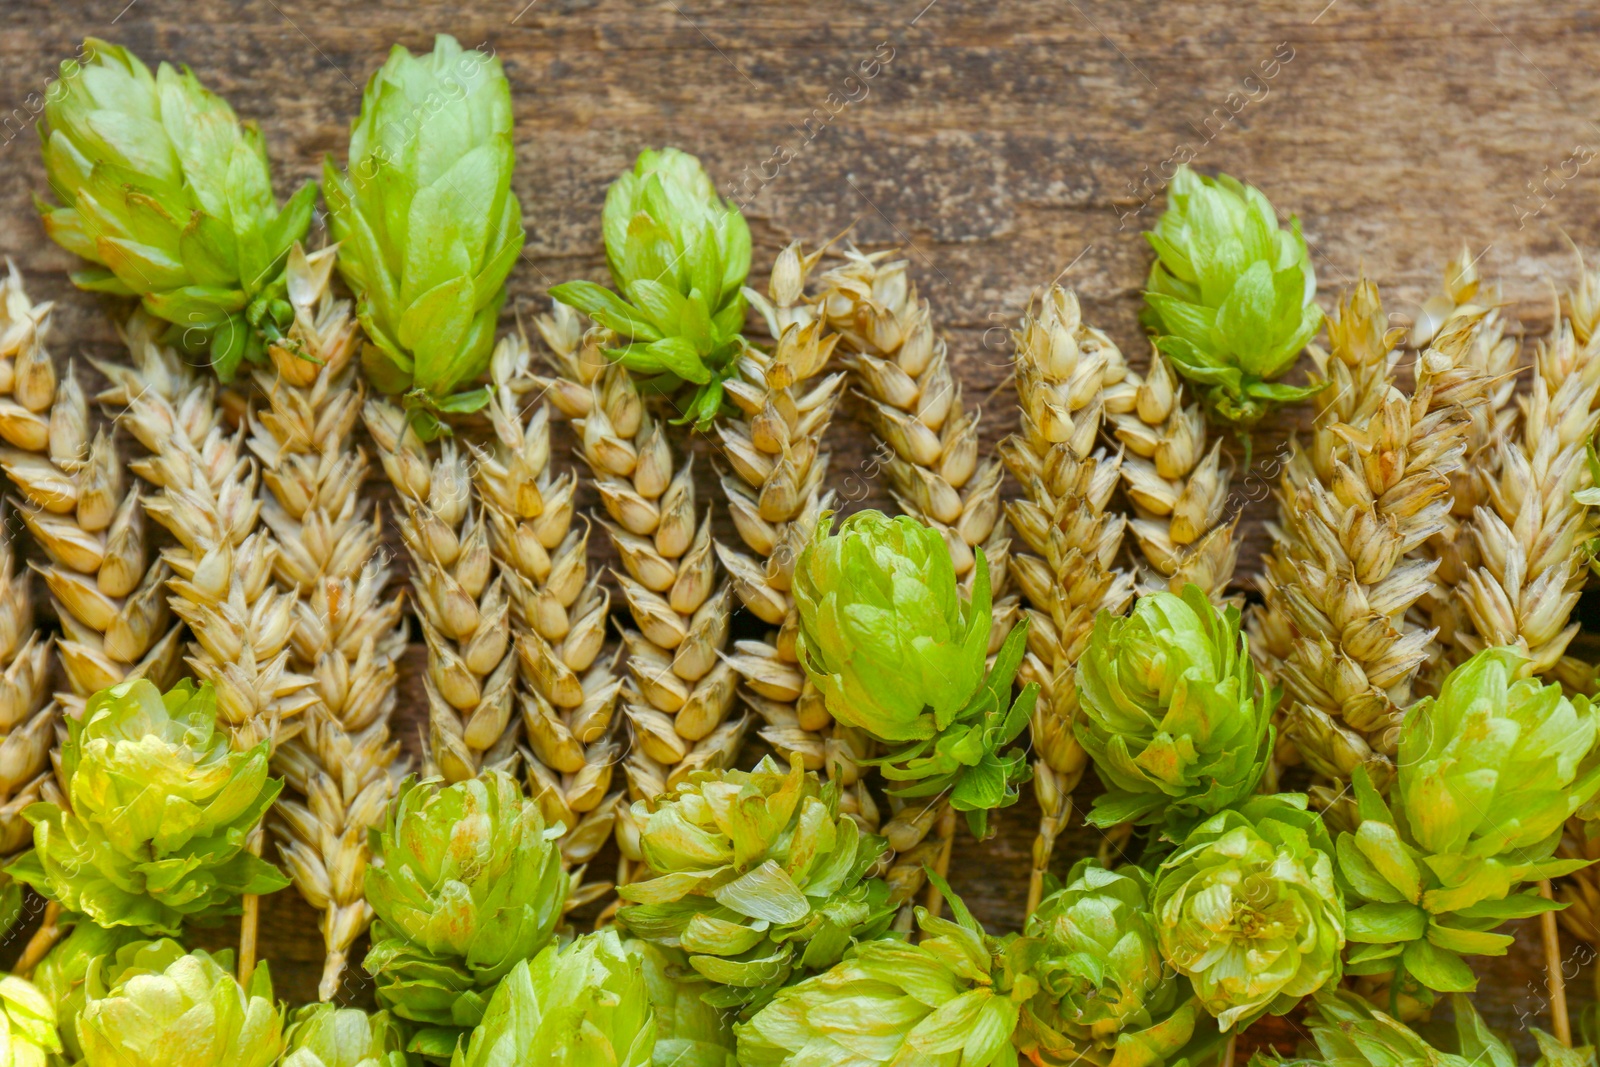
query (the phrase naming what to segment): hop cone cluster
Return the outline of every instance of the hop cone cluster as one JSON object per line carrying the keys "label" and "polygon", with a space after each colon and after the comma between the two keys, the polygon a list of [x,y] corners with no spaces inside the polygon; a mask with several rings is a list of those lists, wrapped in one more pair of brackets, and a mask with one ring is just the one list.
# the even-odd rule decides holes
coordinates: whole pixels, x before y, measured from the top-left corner
{"label": "hop cone cluster", "polygon": [[631,933],[652,943],[684,951],[693,970],[716,986],[704,999],[717,1007],[762,1003],[796,971],[822,971],[838,961],[852,941],[880,936],[894,915],[886,882],[863,879],[885,849],[883,838],[862,833],[854,820],[840,815],[838,785],[820,782],[796,753],[786,774],[769,756],[752,771],[696,772],[663,799],[635,804],[640,849],[654,877],[618,889],[625,902],[618,918]]}
{"label": "hop cone cluster", "polygon": [[286,1035],[285,1053],[281,1067],[414,1067],[415,1061],[404,1049],[404,1035],[393,1018],[383,1011],[370,1015],[355,1008],[337,1008],[328,1002],[303,1007],[297,1014]]}
{"label": "hop cone cluster", "polygon": [[1343,898],[1335,879],[1332,842],[1318,814],[1306,810],[1306,798],[1296,793],[1254,797],[1198,825],[1157,871],[1152,901],[1163,956],[1191,982],[1201,1003],[1225,1031],[1243,1026],[1266,1011],[1281,1014],[1292,1009],[1301,998],[1339,979],[1346,922]]}
{"label": "hop cone cluster", "polygon": [[1115,1067],[1155,1067],[1177,1054],[1195,1034],[1200,1009],[1187,980],[1166,970],[1150,905],[1152,875],[1137,866],[1110,870],[1087,858],[1073,867],[1066,885],[1049,894],[1028,918],[1025,935],[1036,943],[1028,973],[1038,981],[1039,991],[1022,1009],[1016,1044],[1037,1064],[1064,1065],[1083,1061]]}
{"label": "hop cone cluster", "polygon": [[1157,254],[1146,285],[1147,323],[1159,333],[1157,344],[1183,376],[1193,382],[1212,410],[1227,421],[1250,428],[1275,405],[1293,402],[1319,391],[1321,384],[1298,388],[1276,383],[1321,328],[1323,316],[1314,301],[1316,278],[1297,217],[1287,231],[1279,228],[1274,208],[1260,191],[1227,176],[1205,177],[1184,166],[1175,175],[1168,190],[1168,207],[1147,239]]}
{"label": "hop cone cluster", "polygon": [[621,297],[592,282],[574,281],[551,288],[552,298],[582,311],[629,343],[608,353],[640,378],[657,379],[667,389],[686,381],[698,387],[685,417],[705,426],[717,415],[723,400],[723,381],[736,372],[735,361],[744,346],[741,334],[747,307],[741,290],[750,270],[751,240],[747,223],[732,202],[721,199],[697,158],[674,148],[642,151],[633,169],[620,175],[608,190],[602,221],[608,267]]}
{"label": "hop cone cluster", "polygon": [[957,920],[938,919],[919,907],[916,914],[924,936],[918,944],[886,939],[860,942],[846,959],[825,973],[784,989],[749,1021],[735,1026],[740,1067],[785,1067],[796,1064],[859,1067],[922,1065],[929,1067],[1013,1067],[1018,1061],[1012,1035],[1017,1029],[1021,1008],[1038,989],[1037,983],[1023,971],[1022,941],[987,937],[959,901],[941,884]]}
{"label": "hop cone cluster", "polygon": [[366,875],[366,893],[376,915],[366,969],[376,977],[379,1004],[420,1028],[412,1047],[431,1056],[449,1056],[461,1031],[477,1024],[497,983],[520,962],[534,957],[549,941],[563,910],[569,886],[556,841],[561,827],[546,830],[537,802],[524,797],[514,777],[497,770],[443,788],[437,779],[406,781],[392,802],[385,826],[371,835],[374,863]]}
{"label": "hop cone cluster", "polygon": [[1259,683],[1235,606],[1217,610],[1198,587],[1189,584],[1181,597],[1157,591],[1141,597],[1128,618],[1101,612],[1076,676],[1081,713],[1074,731],[1108,789],[1096,799],[1088,821],[1098,826],[1166,821],[1173,839],[1181,839],[1188,828],[1253,793],[1273,750],[1272,701]]}
{"label": "hop cone cluster", "polygon": [[891,750],[879,763],[901,797],[927,797],[948,792],[952,807],[966,812],[978,837],[986,833],[988,811],[1015,803],[1030,768],[1020,751],[1003,751],[1028,723],[1039,689],[1031,682],[1013,702],[1010,687],[1026,650],[1027,619],[1010,630],[991,670],[986,668],[992,622],[988,570],[979,557],[970,601],[961,596],[945,537],[909,516],[892,518],[870,511],[849,516],[835,535],[825,515],[798,560],[792,587],[799,614],[798,658],[835,719],[869,734]]}
{"label": "hop cone cluster", "polygon": [[655,1054],[657,1026],[639,953],[623,943],[614,930],[605,930],[584,936],[564,948],[552,944],[531,961],[520,961],[501,981],[472,1037],[451,1057],[451,1067],[522,1067],[536,1050],[540,1063],[559,1067],[650,1067]]}
{"label": "hop cone cluster", "polygon": [[202,950],[187,954],[173,941],[152,943],[110,983],[104,958],[91,963],[86,982],[86,1001],[76,1023],[83,1054],[83,1067],[275,1067],[283,1049],[283,1012],[274,1002],[267,966],[256,967],[247,989],[232,976],[228,954],[214,958]]}
{"label": "hop cone cluster", "polygon": [[14,877],[101,926],[131,926],[148,932],[177,934],[185,920],[237,914],[240,895],[270,893],[289,884],[276,869],[247,850],[248,838],[281,790],[281,782],[268,776],[268,744],[233,752],[226,732],[218,728],[215,696],[209,683],[197,689],[185,680],[164,696],[153,683],[142,679],[116,685],[91,697],[81,718],[68,717],[60,763],[68,804],[38,803],[24,812],[34,828],[35,848],[8,868]]}
{"label": "hop cone cluster", "polygon": [[1586,867],[1587,859],[1553,859],[1565,820],[1600,792],[1600,758],[1593,753],[1597,724],[1594,708],[1585,697],[1566,698],[1559,685],[1525,677],[1527,654],[1512,648],[1491,648],[1478,653],[1449,674],[1438,696],[1415,703],[1400,727],[1398,773],[1387,804],[1359,768],[1355,781],[1359,822],[1354,832],[1339,835],[1339,872],[1355,903],[1349,917],[1349,939],[1359,945],[1347,959],[1352,974],[1390,974],[1400,968],[1427,988],[1442,992],[1469,992],[1477,979],[1462,954],[1503,954],[1514,938],[1492,931],[1506,920],[1530,916],[1559,907],[1524,884]]}
{"label": "hop cone cluster", "polygon": [[368,378],[385,393],[403,393],[426,437],[439,430],[434,413],[477,410],[489,400],[484,388],[458,392],[488,368],[507,277],[524,244],[520,206],[510,187],[514,156],[510,88],[497,57],[463,49],[452,36],[439,35],[432,52],[418,58],[397,44],[366,86],[360,115],[352,127],[346,170],[325,160],[323,188],[330,209],[332,234],[340,243],[339,270],[358,298],[357,314],[369,343],[362,355]]}
{"label": "hop cone cluster", "polygon": [[255,126],[240,123],[227,103],[201,85],[192,73],[163,63],[154,74],[128,50],[91,38],[84,43],[85,61],[67,60],[45,106],[41,131],[46,172],[59,207],[41,203],[47,233],[65,248],[96,265],[73,276],[81,289],[139,298],[148,312],[173,325],[172,338],[192,355],[206,351],[216,372],[227,381],[243,361],[264,362],[266,342],[280,340],[294,315],[285,295],[283,268],[290,249],[308,231],[316,196],[315,184],[307,183],[281,209],[274,197],[263,138]]}

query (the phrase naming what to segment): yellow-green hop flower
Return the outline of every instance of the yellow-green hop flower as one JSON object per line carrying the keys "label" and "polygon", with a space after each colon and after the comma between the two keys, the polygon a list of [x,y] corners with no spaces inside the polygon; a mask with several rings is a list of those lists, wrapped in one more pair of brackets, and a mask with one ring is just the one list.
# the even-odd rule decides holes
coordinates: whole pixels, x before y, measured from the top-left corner
{"label": "yellow-green hop flower", "polygon": [[285,1055],[281,1067],[415,1067],[417,1060],[404,1050],[404,1036],[399,1026],[388,1013],[380,1011],[371,1015],[357,1008],[338,1008],[328,1002],[306,1006],[297,1012],[286,1036]]}
{"label": "yellow-green hop flower", "polygon": [[[68,1063],[74,1064],[82,1058],[82,1050],[77,1038],[76,1021],[85,1001],[87,976],[91,964],[98,958],[105,957],[103,976],[109,985],[116,985],[125,971],[135,967],[145,971],[160,970],[184,952],[171,940],[149,941],[128,927],[102,928],[89,921],[79,921],[62,940],[56,943],[39,963],[32,977],[33,982],[54,1008],[63,1048]],[[162,962],[152,967],[150,961],[158,956]]]}
{"label": "yellow-green hop flower", "polygon": [[664,798],[634,805],[642,853],[654,877],[621,887],[620,923],[635,936],[668,948],[683,949],[693,970],[717,987],[705,995],[709,1004],[722,1007],[760,1003],[797,971],[820,971],[836,963],[853,940],[879,936],[894,915],[886,882],[863,877],[886,848],[881,837],[862,834],[853,820],[840,814],[838,786],[820,782],[795,755],[787,774],[768,756],[751,772],[732,770],[694,773]]}
{"label": "yellow-green hop flower", "polygon": [[1291,219],[1289,230],[1280,229],[1274,209],[1260,191],[1223,174],[1211,179],[1182,166],[1168,187],[1168,206],[1154,230],[1145,236],[1158,255],[1147,280],[1147,324],[1158,333],[1157,345],[1222,418],[1249,428],[1277,404],[1292,402],[1316,392],[1322,386],[1294,387],[1276,383],[1320,329],[1324,317],[1315,302],[1316,277],[1297,217]]}
{"label": "yellow-green hop flower", "polygon": [[97,266],[73,275],[80,288],[139,298],[150,314],[173,324],[173,340],[192,353],[206,352],[221,378],[230,379],[242,361],[263,361],[266,344],[280,339],[294,315],[285,295],[284,266],[291,247],[305,235],[312,217],[317,188],[308,182],[281,209],[274,197],[263,138],[254,124],[241,124],[227,103],[201,85],[192,72],[162,63],[154,74],[128,50],[92,38],[84,41],[83,62],[67,60],[47,97],[41,129],[45,167],[58,207],[39,202],[47,233],[61,245]]}
{"label": "yellow-green hop flower", "polygon": [[1224,1031],[1246,1024],[1266,1011],[1281,1014],[1293,1008],[1301,998],[1338,979],[1341,972],[1340,954],[1345,942],[1345,913],[1341,891],[1335,880],[1332,843],[1319,815],[1306,810],[1306,798],[1295,793],[1253,797],[1198,825],[1158,870],[1151,905],[1164,958],[1191,982],[1203,1007],[1215,1017]]}
{"label": "yellow-green hop flower", "polygon": [[575,281],[553,287],[551,296],[582,311],[629,342],[609,354],[630,370],[669,390],[686,381],[699,387],[685,417],[705,426],[716,416],[722,404],[723,382],[731,373],[741,350],[746,304],[741,290],[750,269],[751,241],[747,223],[732,202],[721,198],[696,157],[672,147],[641,152],[633,169],[620,175],[608,189],[602,222],[608,266],[619,296],[590,281]]}
{"label": "yellow-green hop flower", "polygon": [[1401,969],[1431,990],[1466,993],[1476,987],[1476,977],[1462,954],[1503,955],[1513,937],[1493,932],[1502,922],[1558,908],[1528,885],[1540,879],[1558,877],[1587,865],[1587,861],[1553,859],[1566,820],[1600,793],[1600,756],[1595,751],[1597,719],[1588,698],[1564,696],[1560,686],[1524,676],[1528,660],[1518,649],[1484,649],[1450,673],[1437,698],[1424,698],[1411,708],[1400,728],[1396,777],[1387,805],[1360,768],[1354,780],[1359,820],[1356,831],[1339,835],[1339,872],[1352,898],[1349,937],[1360,946],[1349,953],[1349,971],[1355,974],[1389,974]]}
{"label": "yellow-green hop flower", "polygon": [[358,298],[357,311],[369,343],[362,360],[369,378],[385,393],[402,393],[425,437],[442,430],[435,414],[476,410],[488,401],[485,388],[467,389],[488,367],[508,275],[525,241],[519,202],[510,187],[514,153],[510,89],[498,58],[475,50],[465,51],[452,36],[439,35],[432,52],[416,57],[397,44],[366,86],[360,116],[352,126],[346,170],[326,159],[323,186],[339,248],[338,269]]}
{"label": "yellow-green hop flower", "polygon": [[451,1058],[451,1067],[623,1067],[652,1067],[658,1031],[640,954],[626,946],[612,929],[585,935],[564,948],[551,944],[531,962],[522,960],[501,980],[478,1026]]}
{"label": "yellow-green hop flower", "polygon": [[43,1067],[52,1062],[52,1054],[64,1051],[57,1029],[55,1010],[49,998],[31,982],[14,975],[0,976],[0,1067]]}
{"label": "yellow-green hop flower", "polygon": [[1201,1012],[1187,980],[1166,968],[1149,903],[1153,879],[1147,871],[1133,866],[1110,870],[1087,858],[1073,867],[1066,885],[1047,895],[1027,920],[1025,935],[1037,944],[1028,970],[1040,989],[1022,1009],[1017,1044],[1036,1064],[1117,1067],[1157,1067],[1176,1055],[1193,1038]]}
{"label": "yellow-green hop flower", "polygon": [[1088,821],[1096,825],[1167,822],[1169,835],[1179,840],[1190,826],[1253,793],[1272,751],[1271,700],[1258,680],[1236,608],[1218,609],[1192,584],[1179,596],[1160,591],[1140,597],[1130,617],[1100,613],[1076,675],[1081,711],[1074,731],[1108,789],[1096,799]]}
{"label": "yellow-green hop flower", "polygon": [[462,1031],[477,1024],[496,985],[517,963],[532,958],[549,942],[562,913],[570,883],[556,841],[560,827],[546,829],[537,802],[524,796],[516,780],[504,771],[488,771],[479,777],[441,787],[439,779],[407,780],[392,801],[385,826],[371,835],[374,862],[366,874],[366,893],[376,915],[366,969],[376,977],[378,1002],[398,1017],[421,1026],[411,1048],[433,1057],[448,1057]]}
{"label": "yellow-green hop flower", "polygon": [[713,987],[698,976],[688,965],[687,957],[680,951],[664,948],[643,941],[629,940],[624,946],[639,959],[656,1022],[653,1067],[735,1067],[735,1043],[729,1018],[705,1000]]}
{"label": "yellow-green hop flower", "polygon": [[271,893],[288,885],[288,879],[247,849],[249,836],[281,790],[282,782],[268,776],[268,744],[233,752],[226,732],[217,728],[215,695],[209,683],[197,688],[185,680],[164,696],[151,682],[141,679],[120,684],[90,697],[81,718],[68,717],[60,764],[71,810],[49,803],[32,804],[24,813],[35,829],[35,848],[9,867],[12,876],[101,926],[132,926],[147,932],[177,934],[186,919],[237,914],[241,895]]}
{"label": "yellow-green hop flower", "polygon": [[890,751],[880,762],[898,797],[922,797],[948,793],[954,808],[967,812],[976,834],[984,835],[987,811],[1014,803],[1030,769],[1021,751],[1002,751],[1024,729],[1037,697],[1037,685],[1029,684],[1013,702],[1010,688],[1026,649],[1026,618],[1009,632],[991,671],[986,664],[992,620],[988,571],[980,549],[971,601],[962,598],[942,534],[906,515],[894,519],[869,510],[848,517],[836,534],[826,514],[798,559],[792,589],[799,615],[797,657],[836,720],[860,729],[886,745]]}
{"label": "yellow-green hop flower", "polygon": [[108,986],[104,957],[91,963],[86,981],[86,1001],[76,1023],[83,1054],[83,1067],[275,1067],[283,1049],[283,1011],[274,1001],[267,965],[256,967],[247,990],[236,981],[226,959],[217,959],[202,951],[186,954],[172,941],[147,950],[145,963],[161,964],[159,971],[136,965],[125,969],[114,985]]}

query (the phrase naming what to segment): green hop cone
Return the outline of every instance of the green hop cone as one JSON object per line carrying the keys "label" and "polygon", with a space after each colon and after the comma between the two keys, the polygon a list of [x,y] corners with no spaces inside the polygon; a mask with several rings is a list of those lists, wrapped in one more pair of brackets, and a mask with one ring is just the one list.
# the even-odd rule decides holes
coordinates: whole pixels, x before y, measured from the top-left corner
{"label": "green hop cone", "polygon": [[91,963],[86,981],[86,1001],[76,1022],[83,1053],[83,1067],[274,1067],[283,1049],[283,1012],[273,999],[270,977],[264,962],[254,970],[248,990],[235,980],[226,955],[216,959],[202,950],[187,954],[169,940],[144,950],[150,969],[137,965],[126,968],[113,984],[108,984],[104,957]]}
{"label": "green hop cone", "polygon": [[1306,811],[1306,798],[1295,793],[1253,797],[1200,823],[1158,869],[1151,903],[1164,958],[1190,980],[1203,1007],[1215,1017],[1223,1031],[1243,1026],[1266,1011],[1282,1015],[1302,998],[1339,978],[1346,923],[1343,899],[1334,875],[1333,846],[1319,814]]}
{"label": "green hop cone", "polygon": [[488,401],[487,389],[469,387],[489,365],[506,279],[525,243],[520,206],[510,186],[514,156],[510,88],[497,57],[463,49],[452,36],[440,35],[432,52],[416,57],[398,44],[366,86],[360,116],[352,126],[346,171],[325,159],[323,189],[330,209],[332,235],[339,241],[338,268],[357,297],[357,312],[368,341],[362,360],[369,379],[385,393],[402,394],[425,438],[443,431],[439,414],[477,410]]}
{"label": "green hop cone", "polygon": [[916,945],[895,938],[860,942],[840,963],[824,973],[785,988],[749,1021],[735,1026],[740,1067],[782,1067],[793,1064],[834,1064],[851,1067],[916,1065],[920,1067],[1013,1067],[1018,1061],[1014,1038],[1022,1007],[1039,988],[1026,969],[1030,941],[1012,936],[998,939],[987,936],[941,878],[930,875],[950,904],[955,921],[937,918],[919,907],[916,916],[924,936]]}
{"label": "green hop cone", "polygon": [[46,1067],[53,1059],[50,1054],[63,1052],[63,1048],[57,1029],[56,1014],[51,1000],[33,983],[14,975],[0,976],[0,1067]]}
{"label": "green hop cone", "polygon": [[226,732],[217,728],[213,687],[182,681],[166,695],[143,679],[120,684],[90,697],[81,718],[68,716],[60,763],[71,810],[49,803],[32,804],[23,813],[34,826],[35,848],[7,868],[13,877],[101,926],[131,926],[150,933],[178,934],[184,921],[239,913],[241,895],[271,893],[290,884],[274,867],[247,851],[248,839],[282,789],[282,782],[268,776],[268,743],[240,752],[231,750]]}
{"label": "green hop cone", "polygon": [[966,813],[976,835],[985,836],[988,811],[1015,803],[1030,772],[1024,753],[1004,750],[1026,726],[1039,690],[1030,682],[1013,702],[1010,688],[1026,650],[1027,618],[1009,632],[992,670],[985,670],[992,620],[988,569],[979,550],[971,601],[962,598],[942,534],[906,515],[892,519],[869,510],[850,516],[834,534],[830,515],[823,515],[795,567],[792,589],[799,615],[797,657],[836,720],[864,731],[888,747],[888,754],[878,761],[896,796],[914,798],[948,793],[953,807]]}
{"label": "green hop cone", "polygon": [[1158,333],[1157,345],[1184,377],[1195,383],[1210,407],[1225,420],[1249,429],[1275,405],[1296,401],[1317,392],[1322,386],[1292,387],[1277,382],[1322,327],[1323,314],[1314,301],[1317,280],[1297,217],[1286,231],[1279,228],[1274,208],[1260,191],[1227,176],[1207,177],[1180,166],[1168,189],[1168,207],[1147,239],[1157,254],[1148,278],[1146,324]]}
{"label": "green hop cone", "polygon": [[612,929],[584,935],[567,947],[549,946],[531,962],[521,960],[498,985],[480,1023],[450,1060],[451,1067],[632,1067],[651,1067],[656,1044],[657,1026],[639,953],[624,943]]}
{"label": "green hop cone", "polygon": [[1146,870],[1131,866],[1112,871],[1087,858],[1074,867],[1065,886],[1047,895],[1027,921],[1025,935],[1039,944],[1028,972],[1039,982],[1039,992],[1022,1008],[1017,1044],[1036,1064],[1117,1067],[1157,1067],[1175,1056],[1195,1035],[1200,1008],[1186,979],[1170,972],[1163,960],[1149,904],[1153,878]]}
{"label": "green hop cone", "polygon": [[138,298],[152,315],[173,324],[172,339],[193,355],[206,351],[219,377],[228,381],[243,361],[264,361],[266,344],[279,340],[294,315],[285,295],[284,266],[291,247],[305,235],[312,217],[317,189],[309,182],[280,208],[274,196],[263,137],[253,124],[241,124],[226,102],[202,86],[191,72],[162,63],[154,76],[130,51],[90,38],[83,47],[84,61],[66,60],[47,98],[41,130],[46,173],[59,207],[39,201],[47,233],[63,247],[96,265],[73,276],[80,288]]}
{"label": "green hop cone", "polygon": [[685,417],[704,427],[722,408],[723,381],[734,372],[747,306],[741,290],[750,269],[751,239],[747,223],[732,202],[720,198],[697,157],[671,147],[641,152],[633,169],[620,175],[608,189],[602,223],[608,266],[620,296],[590,281],[575,281],[552,287],[551,297],[579,309],[629,342],[609,354],[632,372],[669,390],[686,381],[698,387]]}
{"label": "green hop cone", "polygon": [[53,1006],[68,1064],[82,1059],[82,1050],[77,1038],[76,1021],[85,1001],[87,976],[90,966],[97,958],[108,957],[103,975],[114,986],[129,967],[138,966],[145,970],[161,970],[170,959],[153,968],[140,961],[142,952],[167,946],[172,949],[171,958],[182,955],[182,949],[169,940],[151,942],[127,927],[103,928],[85,920],[77,923],[65,937],[54,945],[37,966],[32,977],[33,982]]}
{"label": "green hop cone", "polygon": [[1450,673],[1437,697],[1417,701],[1400,727],[1396,778],[1387,804],[1360,767],[1354,780],[1359,822],[1354,832],[1339,835],[1339,873],[1355,906],[1349,915],[1349,971],[1354,974],[1406,974],[1438,992],[1470,992],[1477,979],[1463,954],[1503,955],[1513,938],[1493,931],[1503,922],[1559,908],[1528,884],[1586,867],[1588,860],[1553,859],[1566,820],[1600,792],[1600,756],[1595,751],[1597,716],[1588,698],[1564,696],[1560,686],[1521,676],[1528,668],[1525,655],[1511,647],[1482,650]]}
{"label": "green hop cone", "polygon": [[415,1067],[416,1060],[404,1050],[404,1035],[395,1020],[386,1012],[368,1013],[356,1008],[338,1008],[328,1003],[304,1006],[295,1016],[286,1036],[285,1056],[280,1067]]}
{"label": "green hop cone", "polygon": [[637,953],[656,1022],[656,1035],[653,1064],[657,1067],[735,1067],[735,1044],[731,1026],[721,1010],[706,1002],[705,996],[714,988],[694,973],[682,951],[662,948],[639,940],[626,941],[627,950]]}
{"label": "green hop cone", "polygon": [[693,970],[716,986],[705,997],[715,1007],[761,1004],[796,971],[818,972],[835,964],[853,940],[880,936],[894,916],[886,882],[863,878],[886,848],[883,838],[862,833],[852,819],[840,815],[838,787],[806,772],[797,754],[787,774],[768,756],[752,771],[697,772],[663,798],[634,804],[643,856],[654,877],[619,888],[624,905],[618,919],[630,933],[655,944],[684,951]]}
{"label": "green hop cone", "polygon": [[366,894],[375,914],[366,969],[375,976],[378,1002],[395,1015],[421,1027],[411,1048],[433,1057],[448,1057],[462,1031],[477,1024],[497,983],[519,962],[533,957],[549,942],[563,911],[570,884],[556,842],[561,827],[546,829],[537,803],[525,797],[513,776],[493,769],[478,777],[442,787],[438,779],[407,780],[391,803],[385,826],[371,833],[373,864],[366,873]]}
{"label": "green hop cone", "polygon": [[1098,827],[1127,822],[1150,824],[1166,821],[1170,838],[1178,841],[1193,825],[1254,792],[1271,756],[1274,735],[1270,724],[1273,702],[1257,677],[1237,608],[1216,609],[1197,586],[1188,585],[1181,597],[1161,591],[1140,597],[1129,617],[1100,612],[1076,676],[1081,713],[1075,724],[1075,736],[1093,760],[1107,791],[1095,799],[1089,821]]}

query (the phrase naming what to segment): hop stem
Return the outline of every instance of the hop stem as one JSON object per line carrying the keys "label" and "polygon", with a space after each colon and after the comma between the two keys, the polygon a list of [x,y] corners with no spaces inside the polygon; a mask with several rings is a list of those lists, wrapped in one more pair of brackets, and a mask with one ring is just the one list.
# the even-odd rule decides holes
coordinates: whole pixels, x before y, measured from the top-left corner
{"label": "hop stem", "polygon": [[[1547,987],[1549,993],[1552,1033],[1563,1046],[1570,1048],[1572,1044],[1571,1024],[1568,1011],[1558,923],[1555,911],[1546,911],[1540,915],[1540,922],[1545,961]],[[1553,900],[1552,885],[1550,879],[1541,879],[1538,884],[1539,893],[1545,900]]]}
{"label": "hop stem", "polygon": [[31,978],[33,972],[43,958],[62,936],[65,930],[58,924],[62,909],[56,901],[48,901],[44,910],[42,923],[29,940],[13,969],[13,973],[25,978]]}

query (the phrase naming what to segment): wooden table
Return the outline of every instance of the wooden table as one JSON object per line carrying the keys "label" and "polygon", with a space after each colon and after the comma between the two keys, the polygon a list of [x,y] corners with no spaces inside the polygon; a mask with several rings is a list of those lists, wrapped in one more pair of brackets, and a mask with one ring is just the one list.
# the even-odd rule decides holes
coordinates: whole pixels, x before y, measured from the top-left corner
{"label": "wooden table", "polygon": [[[1068,0],[740,3],[711,0],[502,0],[474,5],[338,0],[55,0],[10,0],[0,40],[0,248],[27,272],[35,296],[57,298],[55,354],[114,353],[114,339],[95,301],[66,283],[71,259],[44,239],[29,198],[45,186],[31,123],[56,64],[90,34],[130,46],[146,60],[182,60],[265,131],[282,190],[318,175],[324,153],[341,156],[363,83],[395,41],[423,50],[437,31],[496,51],[514,84],[519,144],[517,183],[529,234],[524,261],[512,275],[513,302],[533,311],[551,283],[604,274],[598,218],[606,182],[643,147],[671,143],[700,154],[721,186],[745,199],[756,242],[756,277],[791,237],[816,243],[847,230],[864,247],[901,246],[950,343],[968,398],[983,405],[989,444],[1015,427],[1007,334],[1035,290],[1057,279],[1078,289],[1088,318],[1106,327],[1137,364],[1147,357],[1136,318],[1148,254],[1140,233],[1161,209],[1160,177],[1181,159],[1246,178],[1303,221],[1327,306],[1365,269],[1400,313],[1436,288],[1441,263],[1465,243],[1533,335],[1549,326],[1552,291],[1574,276],[1571,242],[1600,256],[1600,75],[1600,10],[1580,2],[1305,0],[1277,3]],[[952,882],[993,929],[1014,929],[1021,919],[1035,810],[1030,800],[1002,814],[997,840],[959,845]],[[290,891],[266,903],[266,951],[287,997],[311,996],[321,954],[311,914]],[[1532,929],[1507,961],[1487,963],[1482,1008],[1504,1030],[1540,1020],[1542,984]],[[860,466],[870,444],[858,411],[847,407],[830,440],[839,478]],[[1272,502],[1247,507],[1241,579],[1256,569]],[[407,661],[405,716],[420,718],[420,649]],[[1270,456],[1293,423],[1292,413],[1257,440],[1256,456]],[[1094,846],[1080,830],[1057,853],[1058,868]],[[1292,1030],[1281,1025],[1267,1035],[1292,1044]],[[1591,1000],[1586,979],[1574,991],[1578,1004]],[[880,481],[871,501],[890,506]]]}

